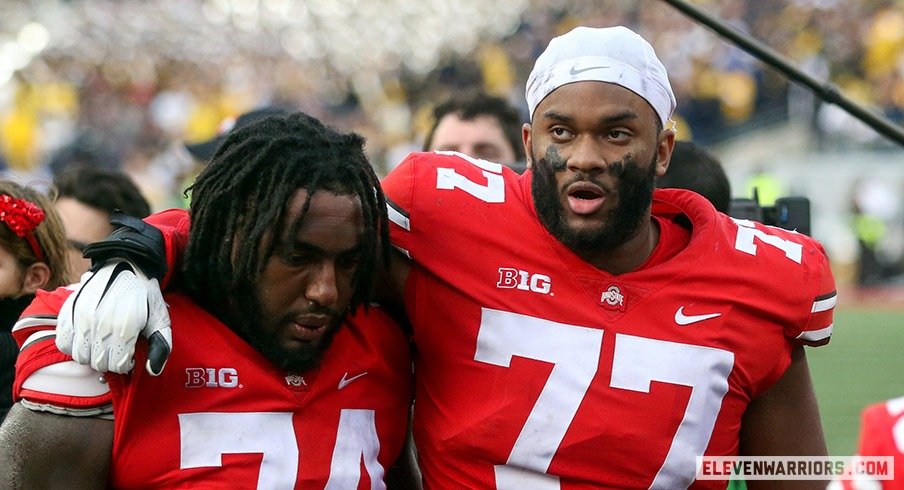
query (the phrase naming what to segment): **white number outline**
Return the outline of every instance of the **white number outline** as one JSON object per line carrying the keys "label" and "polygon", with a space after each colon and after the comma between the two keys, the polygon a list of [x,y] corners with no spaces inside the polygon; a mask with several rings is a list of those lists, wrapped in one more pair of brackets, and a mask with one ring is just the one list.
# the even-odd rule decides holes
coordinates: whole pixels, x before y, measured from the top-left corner
{"label": "white number outline", "polygon": [[[899,452],[904,453],[904,417],[900,417],[894,424],[892,428],[892,435],[896,447]],[[900,397],[891,400],[886,403],[886,407],[889,413],[894,417],[904,414],[904,397]]]}
{"label": "white number outline", "polygon": [[180,469],[222,466],[222,454],[263,453],[257,485],[258,489],[294,489],[298,466],[298,448],[291,412],[198,412],[178,415],[180,430]]}
{"label": "white number outline", "polygon": [[442,190],[460,189],[476,198],[488,203],[501,203],[505,201],[505,190],[501,164],[474,158],[461,153],[450,151],[435,151],[439,154],[457,156],[480,168],[487,181],[486,185],[476,182],[458,173],[452,168],[438,167],[436,188]]}
{"label": "white number outline", "polygon": [[[546,490],[560,489],[559,479],[547,471],[598,369],[603,338],[603,330],[566,324],[515,313],[483,308],[474,360],[508,368],[513,356],[553,363],[553,368],[516,441],[505,465],[495,465],[496,489],[528,488]],[[693,481],[696,473],[695,456],[703,453],[708,445],[724,396],[728,389],[728,379],[734,364],[734,354],[724,350],[621,334],[616,334],[610,387],[648,393],[652,381],[690,386],[691,394],[684,415],[666,457],[650,488],[686,487]]]}
{"label": "white number outline", "polygon": [[724,396],[728,390],[728,379],[734,364],[734,354],[729,351],[709,347],[678,343],[623,334],[616,334],[612,372],[610,387],[649,393],[652,381],[691,387],[691,393],[681,422],[673,438],[667,455],[650,488],[686,488],[693,482],[696,472],[696,455],[703,455],[709,443]]}
{"label": "white number outline", "polygon": [[376,429],[375,414],[374,410],[366,409],[344,409],[341,411],[336,445],[333,452],[329,478],[324,490],[337,490],[353,488],[357,488],[361,475],[360,468],[362,460],[370,478],[372,490],[385,490],[384,469],[378,459],[380,444]]}
{"label": "white number outline", "polygon": [[[180,430],[180,469],[208,467],[221,467],[223,454],[263,454],[257,484],[258,489],[294,489],[298,475],[299,449],[291,412],[197,412],[178,415]],[[376,428],[374,409],[341,409],[337,437],[331,461],[329,478],[325,488],[357,488],[361,474],[360,469],[362,460],[370,478],[372,490],[385,490],[384,469],[378,459],[380,444]]]}
{"label": "white number outline", "polygon": [[754,239],[755,237],[764,243],[775,247],[784,252],[786,257],[800,265],[802,262],[802,253],[803,245],[774,235],[769,234],[762,230],[755,228],[754,223],[748,220],[732,218],[738,226],[735,244],[736,250],[755,256],[757,251],[757,245]]}
{"label": "white number outline", "polygon": [[478,333],[475,360],[509,368],[513,355],[553,363],[553,368],[513,447],[506,464],[495,466],[497,488],[559,489],[559,479],[546,472],[597,371],[603,335],[601,330],[562,324],[528,316],[484,308],[481,317],[481,327]]}

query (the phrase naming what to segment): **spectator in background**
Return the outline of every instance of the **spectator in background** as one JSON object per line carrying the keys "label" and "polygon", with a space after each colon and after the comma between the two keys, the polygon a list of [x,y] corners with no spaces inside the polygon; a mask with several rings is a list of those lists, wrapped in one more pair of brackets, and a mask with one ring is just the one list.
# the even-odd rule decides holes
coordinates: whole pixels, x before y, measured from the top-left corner
{"label": "spectator in background", "polygon": [[111,234],[115,227],[110,223],[111,213],[117,210],[128,215],[140,218],[148,216],[151,210],[148,202],[139,189],[129,176],[121,171],[86,165],[79,165],[63,169],[55,176],[54,182],[58,195],[54,205],[62,221],[67,241],[69,277],[75,280],[90,267],[90,260],[83,257],[84,248],[89,244],[102,239]]}
{"label": "spectator in background", "polygon": [[112,140],[112,136],[96,130],[86,130],[77,135],[72,141],[55,152],[47,163],[52,174],[56,175],[71,167],[86,166],[108,169],[121,169],[121,152],[116,149],[118,145]]}
{"label": "spectator in background", "polygon": [[667,171],[664,175],[656,179],[656,188],[678,188],[692,190],[706,197],[719,212],[727,213],[731,200],[731,188],[729,180],[720,162],[717,158],[702,147],[690,141],[676,141]]}
{"label": "spectator in background", "polygon": [[754,198],[762,206],[774,206],[777,199],[786,194],[784,182],[772,171],[762,166],[756,166],[753,171],[746,181],[745,186],[746,194],[744,197]]}
{"label": "spectator in background", "polygon": [[[234,117],[227,118],[221,122],[216,135],[208,140],[184,145],[195,162],[191,169],[182,178],[182,184],[181,189],[188,189],[202,169],[210,162],[220,145],[225,139],[229,132],[243,127],[273,115],[287,115],[291,112],[288,109],[276,106],[263,106]],[[183,207],[190,207],[190,198],[187,190],[182,195]]]}
{"label": "spectator in background", "polygon": [[861,177],[853,183],[850,208],[852,230],[858,242],[858,254],[856,283],[860,286],[878,286],[895,281],[902,272],[894,259],[889,256],[887,248],[889,236],[889,227],[899,213],[898,195],[887,183],[878,178]]}
{"label": "spectator in background", "polygon": [[185,145],[195,160],[205,164],[211,160],[219,147],[226,138],[229,132],[244,127],[273,115],[286,115],[291,112],[287,109],[276,106],[263,106],[244,113],[236,117],[228,118],[221,122],[216,136],[204,141]]}
{"label": "spectator in background", "polygon": [[473,157],[504,164],[522,174],[526,167],[524,150],[521,141],[521,132],[522,122],[517,109],[504,99],[481,92],[475,92],[460,96],[452,97],[434,108],[434,122],[426,137],[424,144],[424,151],[442,150],[457,151]]}
{"label": "spectator in background", "polygon": [[32,300],[37,289],[53,289],[68,283],[65,254],[65,239],[60,219],[53,209],[50,199],[35,190],[10,181],[0,181],[0,264],[0,423],[12,405],[12,391],[15,363],[19,350],[11,334],[12,328],[21,313]]}

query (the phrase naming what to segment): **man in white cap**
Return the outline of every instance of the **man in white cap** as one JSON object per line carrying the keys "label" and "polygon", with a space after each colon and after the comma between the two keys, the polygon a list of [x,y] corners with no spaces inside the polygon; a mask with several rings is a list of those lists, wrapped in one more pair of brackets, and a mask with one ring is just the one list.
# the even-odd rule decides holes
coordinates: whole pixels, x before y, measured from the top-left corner
{"label": "man in white cap", "polygon": [[[504,166],[450,152],[412,154],[381,182],[390,201],[391,237],[399,252],[381,289],[387,302],[404,302],[417,350],[414,434],[425,485],[436,488],[725,488],[725,481],[696,480],[697,456],[825,454],[825,445],[802,346],[826,344],[832,331],[835,285],[823,247],[806,236],[747,221],[735,221],[717,212],[705,198],[683,189],[654,189],[654,178],[666,172],[675,137],[668,121],[676,105],[664,68],[647,42],[627,28],[581,28],[554,39],[537,61],[526,88],[532,121],[523,127],[523,141],[532,169],[520,176]],[[89,304],[73,306],[93,328],[66,326],[57,333],[76,345],[96,341],[95,358],[83,348],[76,359],[102,369],[121,364],[132,348],[105,340],[110,329]],[[126,289],[114,284],[105,289],[108,302]]]}

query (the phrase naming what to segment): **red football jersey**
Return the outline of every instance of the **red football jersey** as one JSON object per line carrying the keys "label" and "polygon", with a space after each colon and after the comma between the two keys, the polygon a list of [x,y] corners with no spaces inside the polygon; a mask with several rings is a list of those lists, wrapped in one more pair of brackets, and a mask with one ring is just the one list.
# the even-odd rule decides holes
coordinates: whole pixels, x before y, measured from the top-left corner
{"label": "red football jersey", "polygon": [[[894,456],[894,471],[895,479],[891,481],[881,481],[881,488],[887,490],[904,490],[904,397],[900,397],[872,405],[863,410],[858,454],[865,456]],[[855,484],[852,488],[856,488]]]}
{"label": "red football jersey", "polygon": [[[347,320],[336,335],[320,366],[300,375],[284,373],[222,323],[180,294],[166,295],[173,327],[174,349],[163,373],[157,378],[138,368],[129,375],[106,374],[115,417],[113,456],[110,483],[115,488],[383,488],[384,471],[395,461],[405,440],[411,388],[411,368],[407,340],[398,325],[374,307]],[[54,296],[58,308],[67,293],[62,290],[43,297],[44,310]],[[143,365],[146,353],[139,347],[135,365]]]}
{"label": "red football jersey", "polygon": [[620,488],[724,488],[725,482],[694,481],[696,455],[737,455],[742,414],[751,400],[779,379],[790,364],[790,352],[798,342],[820,344],[829,341],[836,288],[823,247],[807,236],[721,215],[702,196],[683,190],[658,190],[654,195],[654,216],[673,225],[690,220],[689,244],[671,257],[617,277],[589,265],[553,237],[538,220],[531,195],[531,172],[519,176],[501,165],[446,152],[412,154],[382,181],[390,203],[392,242],[414,261],[404,293],[417,347],[414,433],[425,484],[435,488],[526,488],[537,489]]}

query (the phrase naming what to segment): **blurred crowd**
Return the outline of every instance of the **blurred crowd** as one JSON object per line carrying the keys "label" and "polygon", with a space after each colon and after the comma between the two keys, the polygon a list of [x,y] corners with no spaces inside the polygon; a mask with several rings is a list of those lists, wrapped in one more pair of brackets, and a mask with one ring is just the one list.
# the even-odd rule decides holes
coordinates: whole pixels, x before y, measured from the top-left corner
{"label": "blurred crowd", "polygon": [[[512,5],[523,10],[519,21],[507,32],[478,39],[467,53],[451,48],[440,53],[430,71],[420,72],[400,63],[385,72],[338,76],[331,86],[306,82],[305,69],[273,54],[246,57],[243,65],[218,66],[195,59],[155,59],[153,63],[124,63],[48,51],[14,73],[8,82],[0,85],[0,167],[15,175],[47,177],[76,162],[124,170],[136,180],[155,210],[180,205],[183,182],[193,163],[183,144],[215,136],[224,120],[266,103],[302,109],[337,126],[362,132],[368,139],[368,150],[381,175],[394,166],[406,153],[421,146],[434,104],[452,94],[475,86],[508,99],[526,115],[523,88],[530,66],[548,39],[577,25],[629,25],[651,41],[669,70],[679,104],[676,120],[681,136],[704,145],[716,144],[757,129],[791,121],[811,129],[814,148],[834,149],[840,146],[876,150],[898,148],[836,107],[823,104],[778,73],[663,2],[651,0],[546,0]],[[833,83],[854,100],[904,125],[904,1],[892,0],[698,0],[691,2],[781,53],[813,77]]]}

